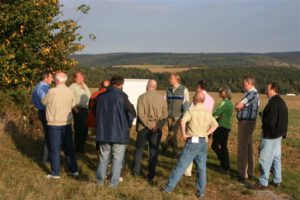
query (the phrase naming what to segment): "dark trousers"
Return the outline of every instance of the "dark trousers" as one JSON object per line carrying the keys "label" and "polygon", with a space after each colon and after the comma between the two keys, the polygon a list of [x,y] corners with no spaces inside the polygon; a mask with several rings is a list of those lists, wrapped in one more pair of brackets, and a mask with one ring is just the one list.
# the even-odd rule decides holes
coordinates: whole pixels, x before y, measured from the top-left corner
{"label": "dark trousers", "polygon": [[146,128],[140,131],[139,131],[136,142],[136,146],[134,158],[134,163],[133,173],[136,175],[140,175],[140,171],[142,158],[144,148],[148,141],[149,147],[149,154],[148,173],[147,177],[150,181],[154,178],[155,174],[158,157],[159,144],[161,139],[162,133],[161,131],[156,132],[154,133],[150,131],[150,130]]}
{"label": "dark trousers", "polygon": [[42,124],[44,133],[43,151],[42,160],[43,163],[47,162],[49,160],[48,149],[48,129],[46,117],[46,113],[45,110],[38,110],[38,118]]}
{"label": "dark trousers", "polygon": [[229,154],[227,146],[228,137],[229,133],[232,130],[222,127],[218,127],[214,133],[213,132],[213,137],[212,148],[215,152],[217,154],[218,158],[220,161],[221,166],[224,170],[228,170],[230,169]]}
{"label": "dark trousers", "polygon": [[78,152],[82,152],[84,151],[84,147],[87,139],[88,133],[88,128],[86,125],[86,123],[88,115],[88,109],[84,108],[78,108],[78,113],[73,112],[74,120],[74,126],[75,136],[74,140],[75,146],[75,150]]}
{"label": "dark trousers", "polygon": [[55,176],[58,176],[60,171],[60,151],[62,146],[62,150],[63,149],[69,170],[73,173],[78,171],[78,167],[76,162],[74,149],[72,137],[72,129],[71,125],[59,126],[53,126],[49,125],[48,127],[49,139],[49,151],[51,167],[51,174]]}

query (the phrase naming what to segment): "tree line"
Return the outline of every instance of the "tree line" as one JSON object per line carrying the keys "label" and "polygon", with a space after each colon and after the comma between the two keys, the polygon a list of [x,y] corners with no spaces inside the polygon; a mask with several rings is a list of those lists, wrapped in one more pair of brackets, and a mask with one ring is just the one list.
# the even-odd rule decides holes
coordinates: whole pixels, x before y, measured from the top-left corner
{"label": "tree line", "polygon": [[[181,72],[182,84],[186,85],[191,90],[195,89],[196,82],[202,79],[207,80],[209,84],[208,89],[209,91],[216,92],[221,85],[226,85],[230,86],[233,92],[242,92],[242,86],[243,77],[247,75],[255,76],[257,84],[257,89],[262,93],[264,92],[266,84],[271,81],[276,81],[281,87],[281,94],[292,93],[300,93],[300,69],[292,67],[246,67],[242,68],[232,67],[215,67],[211,68],[191,69],[185,72]],[[101,67],[95,67],[91,68],[87,67],[76,67],[69,70],[69,75],[72,75],[75,71],[79,70],[85,73],[87,84],[91,87],[98,87],[100,82],[114,75],[121,75],[126,78],[148,79],[151,78],[157,80],[159,84],[159,89],[165,90],[169,85],[169,73],[153,73],[146,69],[129,69],[123,68]]]}

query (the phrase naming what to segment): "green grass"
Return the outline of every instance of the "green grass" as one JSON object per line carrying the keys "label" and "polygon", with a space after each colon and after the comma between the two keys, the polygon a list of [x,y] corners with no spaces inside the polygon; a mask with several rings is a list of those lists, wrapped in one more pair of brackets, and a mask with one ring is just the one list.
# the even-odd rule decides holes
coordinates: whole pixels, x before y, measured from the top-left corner
{"label": "green grass", "polygon": [[[165,199],[195,199],[195,170],[192,177],[183,177],[178,184],[175,190],[170,194],[163,194],[159,192],[158,187],[166,182],[171,171],[177,161],[172,157],[170,152],[163,154],[160,152],[157,170],[156,184],[153,186],[148,185],[144,177],[138,178],[133,177],[130,172],[134,149],[134,144],[136,135],[135,131],[131,130],[131,144],[128,146],[126,154],[126,164],[123,171],[124,181],[117,190],[106,187],[99,187],[96,183],[95,174],[98,162],[97,156],[94,147],[94,137],[91,131],[87,147],[87,153],[84,155],[78,155],[77,159],[80,170],[81,178],[76,180],[69,176],[66,169],[65,162],[62,162],[61,173],[62,178],[59,180],[48,180],[43,177],[49,172],[49,165],[45,166],[40,164],[41,152],[42,146],[41,137],[36,137],[35,129],[24,131],[20,126],[20,122],[21,118],[16,118],[15,110],[13,115],[4,120],[0,118],[0,200],[15,199],[79,199]],[[211,149],[209,148],[207,167],[208,181],[206,191],[206,199],[226,200],[245,199],[273,199],[268,192],[259,192],[250,190],[237,182],[235,178],[236,172],[236,144],[237,124],[235,119],[229,139],[229,145],[231,164],[232,169],[230,175],[225,175],[218,172],[219,162]],[[271,193],[280,199],[299,199],[300,187],[300,162],[299,151],[300,143],[299,139],[300,127],[300,113],[299,100],[287,99],[290,110],[288,139],[283,140],[282,166],[283,180],[282,187],[278,189],[270,186]],[[257,165],[257,149],[259,144],[260,134],[260,123],[258,122],[254,135],[255,161]],[[145,150],[142,166],[142,174],[145,175],[147,167],[147,154]],[[256,175],[259,175],[258,170],[258,166],[256,166]],[[265,98],[262,102],[262,108],[265,103]],[[233,101],[235,102],[240,96],[237,96]],[[6,124],[1,128],[1,124]]]}

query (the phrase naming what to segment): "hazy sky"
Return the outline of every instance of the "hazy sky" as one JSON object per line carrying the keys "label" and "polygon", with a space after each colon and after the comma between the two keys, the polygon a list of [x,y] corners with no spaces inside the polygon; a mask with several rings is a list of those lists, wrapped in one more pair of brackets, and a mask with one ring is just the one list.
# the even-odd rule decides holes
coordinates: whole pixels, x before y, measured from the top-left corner
{"label": "hazy sky", "polygon": [[[263,52],[296,51],[300,51],[300,0],[61,0],[64,5],[63,11],[66,18],[79,19],[79,23],[82,27],[80,31],[86,38],[83,42],[87,43],[87,47],[82,53],[136,52]],[[75,11],[75,8],[81,4],[91,5],[91,9],[87,15],[83,15]],[[97,37],[96,41],[91,41],[87,39],[89,33],[93,33]]]}

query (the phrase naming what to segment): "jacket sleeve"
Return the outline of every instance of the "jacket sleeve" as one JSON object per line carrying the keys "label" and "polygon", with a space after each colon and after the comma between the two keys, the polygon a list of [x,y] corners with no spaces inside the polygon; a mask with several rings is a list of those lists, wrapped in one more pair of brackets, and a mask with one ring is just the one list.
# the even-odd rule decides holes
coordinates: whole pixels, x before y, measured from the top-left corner
{"label": "jacket sleeve", "polygon": [[274,102],[269,102],[269,105],[267,105],[263,113],[263,116],[264,130],[263,130],[265,134],[269,133],[273,133],[276,128],[276,124],[278,119],[278,114],[279,108],[278,103]]}
{"label": "jacket sleeve", "polygon": [[213,114],[214,117],[216,118],[220,118],[221,115],[225,112],[226,108],[225,102],[221,102]]}
{"label": "jacket sleeve", "polygon": [[138,98],[137,109],[137,115],[139,122],[140,123],[145,127],[151,130],[153,125],[153,123],[151,124],[148,119],[147,114],[145,110],[143,99],[141,96]]}
{"label": "jacket sleeve", "polygon": [[125,107],[125,111],[126,113],[129,126],[130,128],[132,125],[133,121],[136,117],[136,111],[133,104],[129,101],[128,97],[123,91],[122,95],[124,100]]}

